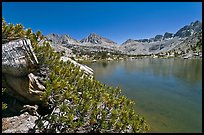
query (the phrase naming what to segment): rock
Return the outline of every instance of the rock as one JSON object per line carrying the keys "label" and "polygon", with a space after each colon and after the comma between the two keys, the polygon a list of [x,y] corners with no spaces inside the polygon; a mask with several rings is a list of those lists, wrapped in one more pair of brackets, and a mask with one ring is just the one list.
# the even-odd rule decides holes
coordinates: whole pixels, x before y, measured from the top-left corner
{"label": "rock", "polygon": [[139,42],[132,39],[128,39],[128,40],[121,44],[123,45],[136,43]]}
{"label": "rock", "polygon": [[60,45],[55,45],[51,44],[51,47],[56,51],[54,52],[58,52],[63,53],[63,56],[69,57],[73,57],[74,54],[73,54],[72,50],[64,46]]}
{"label": "rock", "polygon": [[16,40],[2,45],[2,73],[11,75],[16,76],[25,76],[36,69],[38,62],[38,61],[33,51],[30,40],[28,39],[19,39],[21,40]]}
{"label": "rock", "polygon": [[149,42],[149,39],[140,39],[138,40],[135,41],[142,42]]}
{"label": "rock", "polygon": [[185,59],[187,59],[192,58],[193,54],[191,53],[190,53],[185,56],[182,57]]}
{"label": "rock", "polygon": [[39,114],[37,112],[38,106],[37,105],[33,106],[29,105],[24,105],[22,110],[19,112],[25,112],[25,111],[32,115],[39,116]]}
{"label": "rock", "polygon": [[15,40],[8,43],[2,45],[2,71],[4,79],[3,85],[7,87],[7,93],[12,96],[23,102],[38,102],[40,101],[40,97],[45,89],[45,87],[38,81],[38,77],[31,73],[36,71],[39,65],[38,66],[38,61],[32,48],[31,43],[29,39],[18,39],[20,40]]}
{"label": "rock", "polygon": [[60,59],[60,60],[65,61],[63,62],[69,61],[75,65],[76,66],[80,67],[80,71],[81,70],[90,75],[93,75],[93,69],[92,69],[89,67],[85,65],[80,64],[70,58],[62,56]]}
{"label": "rock", "polygon": [[45,89],[45,87],[39,83],[38,78],[31,73],[27,75],[29,76],[21,77],[15,77],[10,75],[6,75],[5,78],[8,91],[7,93],[12,96],[16,97],[19,100],[23,102],[33,102],[35,103],[40,102],[40,97]]}
{"label": "rock", "polygon": [[88,37],[81,40],[80,42],[82,43],[86,43],[99,44],[113,44],[115,45],[118,44],[110,40],[99,35],[95,33],[91,33]]}
{"label": "rock", "polygon": [[175,38],[176,36],[182,38],[188,37],[192,35],[197,32],[201,32],[202,30],[202,22],[198,21],[194,21],[196,22],[193,22],[189,25],[185,25],[185,26],[178,30],[174,36]]}
{"label": "rock", "polygon": [[110,58],[107,58],[108,61],[112,61],[114,59]]}
{"label": "rock", "polygon": [[154,39],[154,41],[158,41],[162,40],[163,36],[161,35],[156,35]]}
{"label": "rock", "polygon": [[37,116],[33,116],[31,115],[27,112],[24,113],[19,116],[16,116],[12,117],[2,118],[2,124],[3,126],[2,133],[27,133],[35,126],[35,122],[38,118]]}
{"label": "rock", "polygon": [[166,32],[163,37],[163,39],[168,39],[173,37],[173,33]]}
{"label": "rock", "polygon": [[29,93],[40,95],[42,95],[43,92],[41,92],[45,90],[45,87],[41,84],[39,83],[38,78],[39,77],[37,77],[31,73],[28,75],[29,79]]}
{"label": "rock", "polygon": [[72,44],[76,44],[76,45],[81,43],[77,40],[73,38],[68,35],[62,35],[54,34],[50,34],[46,36],[46,38],[47,40],[52,42],[53,43],[57,45],[58,44],[68,44],[66,45]]}

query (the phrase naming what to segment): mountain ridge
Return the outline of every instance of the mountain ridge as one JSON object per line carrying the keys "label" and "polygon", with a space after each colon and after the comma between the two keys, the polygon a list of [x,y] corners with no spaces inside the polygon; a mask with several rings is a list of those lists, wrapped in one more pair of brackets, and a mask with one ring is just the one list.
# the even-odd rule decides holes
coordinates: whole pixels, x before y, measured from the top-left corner
{"label": "mountain ridge", "polygon": [[91,33],[88,37],[84,38],[81,40],[80,41],[81,43],[85,43],[100,44],[117,44],[117,43],[107,38],[101,36],[95,33]]}
{"label": "mountain ridge", "polygon": [[[73,38],[68,35],[64,35],[50,34],[46,37],[55,44],[60,44],[72,50],[76,50],[78,53],[83,52],[83,54],[95,52],[112,52],[131,55],[141,55],[139,54],[146,55],[164,53],[170,51],[178,46],[183,42],[187,45],[186,41],[189,41],[188,38],[194,39],[192,43],[194,47],[197,41],[198,43],[197,37],[193,37],[195,36],[199,36],[202,40],[202,36],[201,38],[200,35],[195,33],[202,32],[202,22],[198,21],[194,21],[189,24],[184,26],[174,33],[166,32],[165,33],[161,35],[162,34],[155,35],[155,37],[147,39],[128,39],[120,45],[113,41],[107,38],[101,36],[95,33],[90,33],[87,37],[80,39],[82,40],[77,40]],[[188,46],[182,45],[183,51],[189,50],[190,46]]]}
{"label": "mountain ridge", "polygon": [[[55,40],[53,41],[57,43],[68,44],[82,44],[80,43],[87,44],[110,44],[119,45],[123,45],[126,43],[130,43],[130,39],[128,39],[122,43],[120,44],[117,43],[94,32],[92,33],[90,33],[87,37],[80,39],[82,40],[77,40],[66,34],[60,35],[52,33],[46,36],[48,40]],[[150,42],[159,41],[167,39],[167,40],[176,37],[183,38],[191,36],[193,33],[202,31],[202,22],[201,22],[197,20],[194,22],[192,22],[188,25],[186,25],[179,29],[175,34],[170,32],[166,32],[162,35],[160,34],[154,35],[156,36],[151,38],[137,39],[131,39],[131,42],[136,42],[134,41],[141,42]],[[57,39],[58,41],[58,42],[56,41]]]}

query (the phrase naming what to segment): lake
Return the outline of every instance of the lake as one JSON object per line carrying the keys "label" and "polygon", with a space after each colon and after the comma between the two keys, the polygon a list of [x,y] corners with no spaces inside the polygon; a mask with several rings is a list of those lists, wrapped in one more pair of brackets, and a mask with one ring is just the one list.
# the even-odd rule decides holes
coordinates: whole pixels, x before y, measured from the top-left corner
{"label": "lake", "polygon": [[120,86],[122,89],[122,94],[135,101],[135,112],[145,117],[147,123],[151,126],[151,130],[148,132],[179,132],[202,132],[202,59],[162,59],[145,58],[141,59],[137,59],[117,61],[101,62],[96,62],[87,65],[94,69],[94,73],[96,77],[96,79],[110,86]]}

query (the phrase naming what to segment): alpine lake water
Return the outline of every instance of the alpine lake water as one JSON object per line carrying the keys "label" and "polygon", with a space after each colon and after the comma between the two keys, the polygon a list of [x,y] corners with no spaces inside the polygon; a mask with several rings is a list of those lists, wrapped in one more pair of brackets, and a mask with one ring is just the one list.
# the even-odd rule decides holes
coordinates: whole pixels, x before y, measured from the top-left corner
{"label": "alpine lake water", "polygon": [[122,94],[133,100],[135,103],[135,107],[134,105],[135,112],[144,117],[151,128],[149,132],[179,133],[182,132],[198,132],[198,133],[202,132],[202,59],[189,59],[173,58],[169,59],[151,58],[144,58],[140,59],[132,59],[128,60],[114,61],[97,62],[86,64],[93,69],[96,79],[110,86],[116,87],[119,86],[122,90]]}

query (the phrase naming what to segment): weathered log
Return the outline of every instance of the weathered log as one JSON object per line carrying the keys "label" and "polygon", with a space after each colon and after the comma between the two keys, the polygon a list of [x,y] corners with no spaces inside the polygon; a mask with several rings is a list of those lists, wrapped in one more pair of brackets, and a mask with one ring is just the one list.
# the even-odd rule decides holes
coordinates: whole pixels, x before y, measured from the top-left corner
{"label": "weathered log", "polygon": [[30,40],[28,39],[18,39],[20,40],[15,40],[2,45],[2,73],[11,75],[16,76],[25,76],[29,74],[30,72],[34,71],[38,63],[38,61],[33,51]]}

